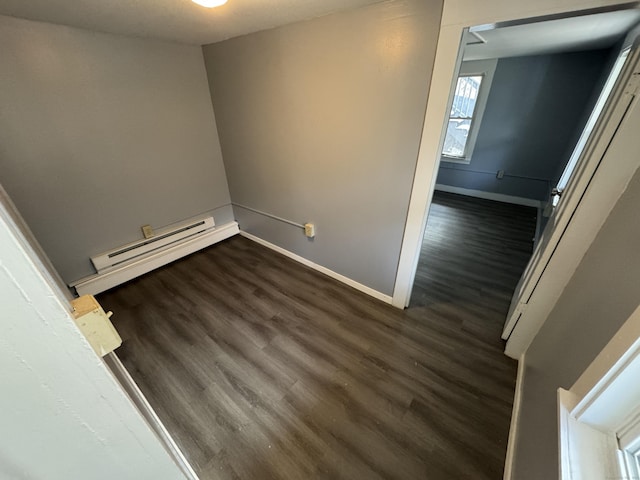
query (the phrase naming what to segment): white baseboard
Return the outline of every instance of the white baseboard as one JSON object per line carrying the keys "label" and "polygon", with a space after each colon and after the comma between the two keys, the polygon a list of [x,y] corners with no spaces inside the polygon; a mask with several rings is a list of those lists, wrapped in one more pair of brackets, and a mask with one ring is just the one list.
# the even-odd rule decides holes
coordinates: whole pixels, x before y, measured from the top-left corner
{"label": "white baseboard", "polygon": [[503,480],[513,480],[513,468],[515,457],[515,451],[519,425],[522,396],[524,383],[525,367],[525,356],[523,353],[518,362],[517,376],[514,397],[507,448]]}
{"label": "white baseboard", "polygon": [[96,274],[73,283],[68,286],[74,287],[79,295],[89,294],[94,295],[100,293],[183,257],[214,244],[239,233],[238,222],[231,222],[217,227],[212,230],[163,249],[109,270],[101,274]]}
{"label": "white baseboard", "polygon": [[352,287],[353,288],[371,296],[388,304],[392,304],[392,297],[382,293],[358,282],[298,255],[281,247],[241,230],[240,235],[273,250],[298,262]]}
{"label": "white baseboard", "polygon": [[436,184],[434,190],[463,195],[490,200],[538,208],[542,207],[542,201],[521,197],[502,194],[458,187],[441,184]]}

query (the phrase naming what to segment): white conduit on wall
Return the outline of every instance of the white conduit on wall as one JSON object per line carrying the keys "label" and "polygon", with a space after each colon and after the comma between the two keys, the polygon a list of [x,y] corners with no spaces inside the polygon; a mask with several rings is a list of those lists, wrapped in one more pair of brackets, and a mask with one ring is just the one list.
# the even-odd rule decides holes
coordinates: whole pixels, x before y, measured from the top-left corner
{"label": "white conduit on wall", "polygon": [[[487,174],[489,175],[496,176],[497,172],[495,171],[486,171],[467,169],[452,167],[448,166],[440,165],[440,168],[457,171],[464,172],[483,174]],[[502,176],[506,177],[524,179],[550,183],[550,179],[520,175],[510,174],[505,172]]]}
{"label": "white conduit on wall", "polygon": [[269,213],[240,204],[236,203],[232,203],[233,206],[236,206],[249,211],[259,214],[296,227],[300,228],[304,230],[306,225],[299,223],[295,222]]}

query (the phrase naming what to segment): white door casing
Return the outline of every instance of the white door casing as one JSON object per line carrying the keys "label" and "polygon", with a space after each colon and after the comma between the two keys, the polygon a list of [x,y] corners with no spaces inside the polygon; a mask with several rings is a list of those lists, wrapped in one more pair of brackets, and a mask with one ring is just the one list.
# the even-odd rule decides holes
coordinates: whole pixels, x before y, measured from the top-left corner
{"label": "white door casing", "polygon": [[[640,167],[640,159],[627,153],[639,151],[640,145],[634,132],[640,124],[636,95],[640,71],[640,52],[635,48],[629,56],[628,61],[583,153],[556,209],[553,213],[536,249],[515,291],[503,333],[503,339],[508,339],[507,353],[513,355],[527,347],[554,306],[556,302],[603,223],[636,170]],[[525,329],[517,332],[516,327],[521,321]],[[531,332],[525,338],[521,335],[526,331]]]}
{"label": "white door casing", "polygon": [[[524,0],[488,0],[484,3],[471,0],[445,0],[425,119],[414,179],[393,296],[393,304],[400,309],[408,306],[427,220],[427,215],[433,194],[444,134],[446,130],[447,109],[452,88],[456,79],[461,56],[461,40],[465,29],[472,26],[493,24],[554,15],[571,16],[591,9],[616,8],[617,1],[591,1],[569,0],[558,2],[547,0],[528,2]],[[512,349],[507,343],[507,354],[517,359],[524,351],[546,317],[525,329],[518,328],[511,336]],[[619,189],[614,195],[616,200],[624,190],[625,185],[614,187]],[[534,300],[543,302],[547,300],[543,296]]]}
{"label": "white door casing", "polygon": [[621,51],[608,77],[597,101],[571,156],[556,186],[556,191],[560,193],[552,199],[552,206],[554,207],[560,202],[560,195],[567,185],[570,178],[572,177],[578,162],[583,155],[587,142],[591,136],[598,120],[603,113],[606,102],[611,95],[628,57],[630,50],[630,45]]}

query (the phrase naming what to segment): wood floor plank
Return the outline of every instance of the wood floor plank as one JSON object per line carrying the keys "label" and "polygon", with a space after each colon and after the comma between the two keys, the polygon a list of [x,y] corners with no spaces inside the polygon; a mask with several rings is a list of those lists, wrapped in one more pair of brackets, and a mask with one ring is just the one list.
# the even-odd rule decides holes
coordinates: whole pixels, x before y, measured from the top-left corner
{"label": "wood floor plank", "polygon": [[113,320],[124,341],[118,354],[202,479],[371,479],[488,480],[501,478],[515,382],[516,363],[504,356],[500,334],[513,290],[531,252],[535,210],[437,192],[431,211],[410,308],[401,312],[246,239],[237,236],[100,295],[101,305],[114,312]]}

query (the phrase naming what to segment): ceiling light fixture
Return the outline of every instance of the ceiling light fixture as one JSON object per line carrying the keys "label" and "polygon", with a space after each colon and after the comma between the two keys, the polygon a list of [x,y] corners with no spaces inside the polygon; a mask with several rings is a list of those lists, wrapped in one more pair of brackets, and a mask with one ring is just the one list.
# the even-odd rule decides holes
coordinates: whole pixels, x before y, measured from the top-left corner
{"label": "ceiling light fixture", "polygon": [[228,1],[226,0],[191,0],[195,3],[202,6],[207,8],[211,8],[218,7],[223,5]]}

